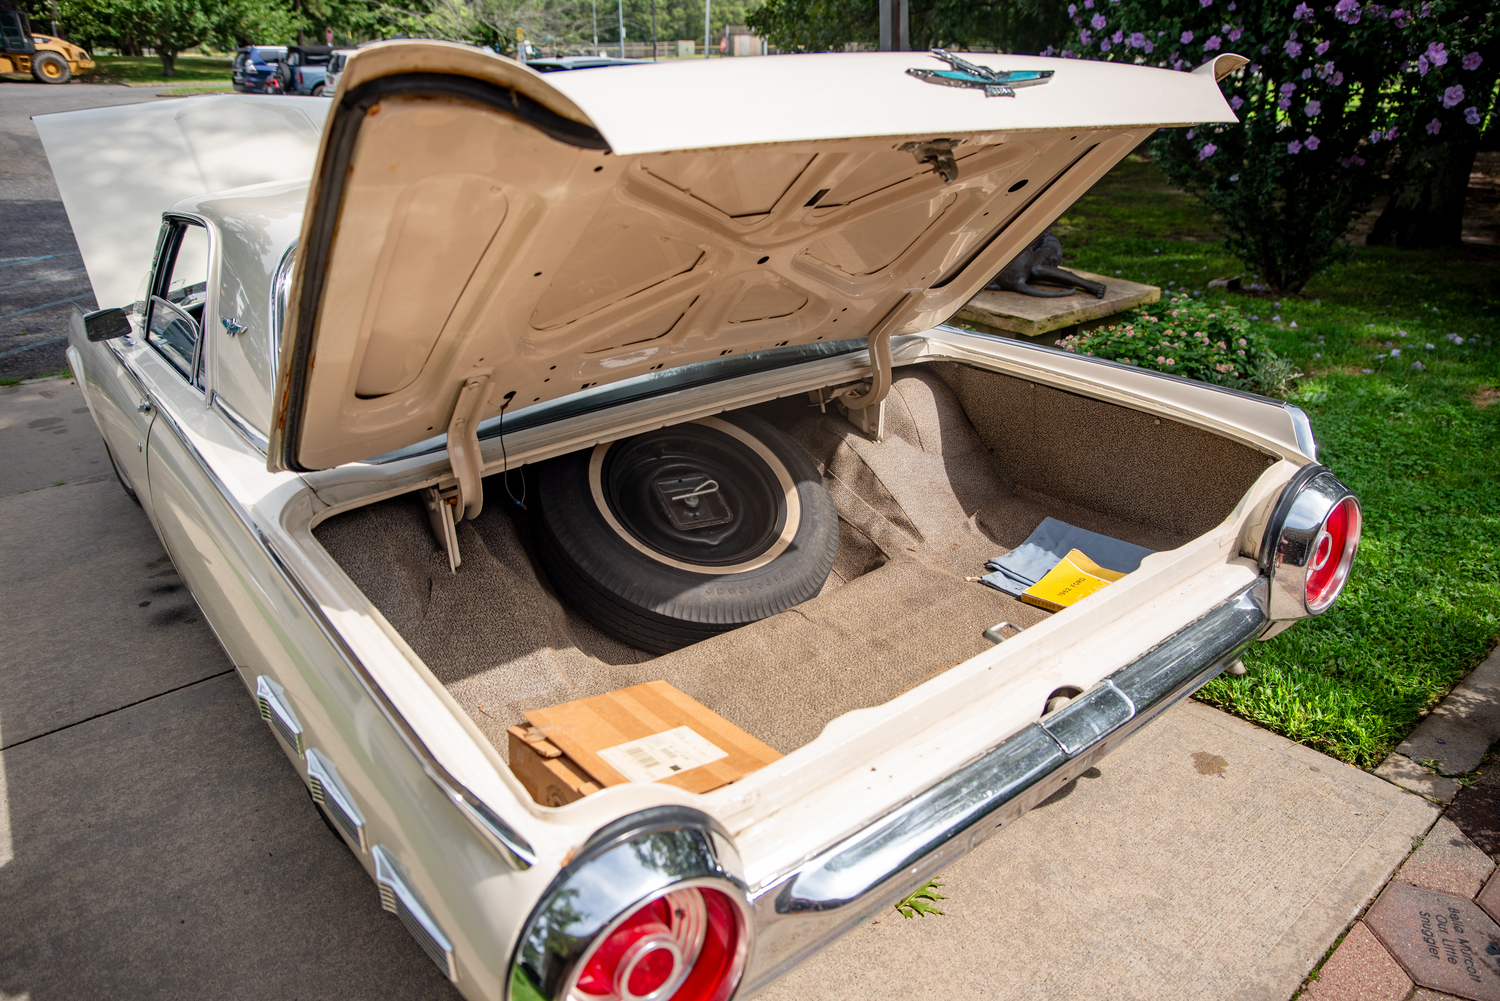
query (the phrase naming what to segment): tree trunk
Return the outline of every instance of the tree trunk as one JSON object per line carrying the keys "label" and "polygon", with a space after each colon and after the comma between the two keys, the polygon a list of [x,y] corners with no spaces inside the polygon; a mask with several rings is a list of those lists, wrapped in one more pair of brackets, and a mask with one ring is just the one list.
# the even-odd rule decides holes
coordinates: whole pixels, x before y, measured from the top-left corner
{"label": "tree trunk", "polygon": [[1427,146],[1402,165],[1395,190],[1366,240],[1368,244],[1393,244],[1405,247],[1434,247],[1458,245],[1461,241],[1462,221],[1469,180],[1478,147],[1479,130],[1469,129],[1461,132],[1452,140]]}
{"label": "tree trunk", "polygon": [[172,79],[175,75],[175,63],[177,56],[177,51],[165,49],[158,46],[157,51],[162,63],[164,77]]}

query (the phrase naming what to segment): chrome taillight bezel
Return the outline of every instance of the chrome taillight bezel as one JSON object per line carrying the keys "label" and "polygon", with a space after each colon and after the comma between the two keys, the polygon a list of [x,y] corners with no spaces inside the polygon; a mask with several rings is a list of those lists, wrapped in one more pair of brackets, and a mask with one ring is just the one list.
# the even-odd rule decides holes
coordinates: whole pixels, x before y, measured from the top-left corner
{"label": "chrome taillight bezel", "polygon": [[708,815],[685,807],[658,807],[624,817],[599,830],[554,879],[530,915],[512,957],[510,974],[505,985],[509,1001],[521,1001],[538,996],[553,1001],[565,1001],[594,947],[638,909],[654,899],[678,889],[701,888],[716,890],[730,901],[740,929],[725,998],[733,995],[748,965],[754,929],[740,859],[727,832]]}
{"label": "chrome taillight bezel", "polygon": [[[1282,492],[1267,523],[1259,556],[1260,568],[1269,578],[1269,616],[1274,620],[1292,620],[1323,614],[1333,605],[1346,582],[1358,549],[1362,517],[1357,497],[1326,468],[1317,464],[1310,464],[1298,471]],[[1352,502],[1356,516],[1350,540],[1338,555],[1337,583],[1327,600],[1314,605],[1307,598],[1307,582],[1326,524],[1337,507],[1347,501]]]}

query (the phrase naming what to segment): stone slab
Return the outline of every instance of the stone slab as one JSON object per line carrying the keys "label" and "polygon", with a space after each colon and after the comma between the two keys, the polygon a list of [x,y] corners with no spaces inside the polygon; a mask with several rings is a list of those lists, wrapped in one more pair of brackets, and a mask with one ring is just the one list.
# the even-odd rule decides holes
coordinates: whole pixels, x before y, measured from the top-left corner
{"label": "stone slab", "polygon": [[1161,295],[1160,288],[1122,279],[1117,276],[1105,276],[1068,268],[1082,278],[1106,284],[1106,295],[1101,299],[1080,290],[1071,296],[1056,298],[1041,298],[1008,291],[981,291],[955,314],[958,320],[977,323],[1026,336],[1036,336],[1086,321],[1103,318],[1128,309],[1158,301]]}
{"label": "stone slab", "polygon": [[1392,753],[1375,771],[1376,775],[1412,792],[1443,804],[1451,803],[1462,786],[1456,780],[1439,775],[1402,754]]}
{"label": "stone slab", "polygon": [[115,480],[105,447],[75,380],[64,378],[0,387],[0,473],[0,497],[29,490],[49,488],[60,483],[74,483],[86,480]]}
{"label": "stone slab", "polygon": [[1421,889],[1399,881],[1392,881],[1366,915],[1365,923],[1416,984],[1475,1001],[1500,1001],[1500,926],[1471,900],[1445,893]]}
{"label": "stone slab", "polygon": [[1420,846],[1402,866],[1395,878],[1423,889],[1444,892],[1467,898],[1474,898],[1497,867],[1490,856],[1480,849],[1447,817],[1438,820]]}
{"label": "stone slab", "polygon": [[1338,948],[1323,966],[1318,976],[1301,995],[1302,1001],[1404,1001],[1413,986],[1413,982],[1362,922],[1356,922]]}
{"label": "stone slab", "polygon": [[[15,494],[0,499],[0,609],[0,748],[226,671],[232,666],[160,543],[141,507],[129,499],[111,473],[107,479]],[[0,449],[0,469],[10,454]]]}
{"label": "stone slab", "polygon": [[[0,836],[0,997],[33,999],[141,998],[207,1001],[248,998],[457,999],[457,993],[392,914],[382,911],[374,884],[348,849],[323,825],[302,783],[235,675],[216,678],[26,743],[0,754]],[[7,694],[0,686],[0,714]]]}
{"label": "stone slab", "polygon": [[1440,771],[1451,774],[1470,772],[1478,768],[1487,749],[1500,738],[1500,647],[1496,647],[1483,662],[1462,680],[1398,747],[1397,751],[1416,761],[1435,760]]}
{"label": "stone slab", "polygon": [[1435,991],[1425,988],[1418,988],[1407,1001],[1455,1001],[1454,996]]}
{"label": "stone slab", "polygon": [[[906,921],[893,914],[861,925],[763,992],[767,1001],[853,1001],[941,993],[945,998],[1002,1001],[1178,999],[1185,1001],[1285,1001],[1410,852],[1412,837],[1429,829],[1439,808],[1376,777],[1200,704],[1188,702],[1172,709],[1099,764],[1100,778],[1082,778],[1071,791],[1002,830],[942,874],[945,916]],[[1221,759],[1223,765],[1204,775],[1195,754]]]}
{"label": "stone slab", "polygon": [[1493,918],[1500,922],[1500,880],[1491,878],[1476,898],[1476,902]]}
{"label": "stone slab", "polygon": [[1500,857],[1500,787],[1481,780],[1479,784],[1463,789],[1458,795],[1446,815],[1472,841],[1481,849],[1493,857]]}

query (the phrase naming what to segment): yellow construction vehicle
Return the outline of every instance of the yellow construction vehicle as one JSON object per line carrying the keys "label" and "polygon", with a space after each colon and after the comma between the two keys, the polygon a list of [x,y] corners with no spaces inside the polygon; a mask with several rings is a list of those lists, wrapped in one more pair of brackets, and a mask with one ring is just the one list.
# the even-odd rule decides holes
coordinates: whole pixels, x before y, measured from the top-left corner
{"label": "yellow construction vehicle", "polygon": [[33,33],[27,16],[24,12],[0,10],[0,73],[29,72],[38,82],[57,84],[66,83],[79,71],[93,68],[95,63],[84,49],[57,37]]}

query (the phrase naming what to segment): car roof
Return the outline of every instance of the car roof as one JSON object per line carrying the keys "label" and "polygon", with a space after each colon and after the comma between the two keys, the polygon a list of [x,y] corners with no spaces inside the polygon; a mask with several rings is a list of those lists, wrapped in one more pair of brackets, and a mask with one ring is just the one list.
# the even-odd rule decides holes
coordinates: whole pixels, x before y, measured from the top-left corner
{"label": "car roof", "polygon": [[610,66],[641,64],[647,61],[612,57],[583,57],[562,57],[529,59],[526,64],[538,72],[552,72]]}

